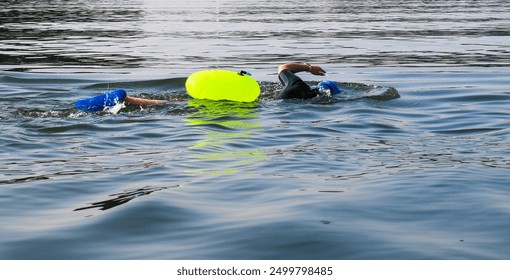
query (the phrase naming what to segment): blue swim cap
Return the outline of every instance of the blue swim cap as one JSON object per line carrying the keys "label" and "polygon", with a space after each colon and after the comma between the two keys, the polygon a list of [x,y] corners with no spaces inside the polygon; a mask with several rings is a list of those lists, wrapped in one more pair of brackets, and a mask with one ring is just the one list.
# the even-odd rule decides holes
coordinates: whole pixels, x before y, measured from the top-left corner
{"label": "blue swim cap", "polygon": [[337,85],[332,81],[328,80],[324,80],[318,84],[317,88],[322,91],[328,91],[332,94],[339,94],[341,91]]}
{"label": "blue swim cap", "polygon": [[118,89],[111,92],[104,94],[85,99],[76,101],[75,106],[79,109],[85,111],[102,111],[106,107],[111,107],[115,105],[120,102],[124,101],[127,95],[123,89]]}

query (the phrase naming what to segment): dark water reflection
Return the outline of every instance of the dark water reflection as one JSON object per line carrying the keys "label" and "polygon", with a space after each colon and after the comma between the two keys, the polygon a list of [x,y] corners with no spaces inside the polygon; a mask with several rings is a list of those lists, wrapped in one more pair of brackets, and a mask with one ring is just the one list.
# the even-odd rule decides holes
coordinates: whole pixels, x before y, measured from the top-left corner
{"label": "dark water reflection", "polygon": [[90,206],[81,207],[74,210],[75,211],[79,211],[96,208],[103,211],[108,210],[126,203],[138,197],[145,196],[157,191],[166,190],[166,189],[179,187],[180,186],[164,187],[155,187],[147,186],[142,188],[134,190],[125,191],[121,193],[116,193],[109,196],[115,197],[114,198],[101,201],[97,202],[90,203]]}
{"label": "dark water reflection", "polygon": [[[143,13],[140,6],[142,1],[133,0],[117,1],[37,1],[7,0],[0,3],[0,41],[3,45],[0,49],[0,58],[1,64],[23,65],[27,64],[44,65],[57,65],[137,67],[143,59],[139,57],[121,54],[114,46],[141,36],[142,32],[136,26],[143,18]],[[103,49],[114,49],[109,52]]]}
{"label": "dark water reflection", "polygon": [[9,0],[0,2],[0,65],[18,65],[17,69],[45,66],[75,66],[128,68],[147,67],[165,68],[169,67],[178,68],[185,73],[190,69],[212,66],[223,67],[239,66],[259,68],[261,64],[289,60],[315,61],[321,63],[361,66],[402,65],[408,66],[431,65],[509,66],[510,6],[507,1],[431,2],[415,1],[395,2],[367,1],[297,1],[292,5],[276,1],[203,1],[195,2],[151,0],[95,1],[33,1]]}

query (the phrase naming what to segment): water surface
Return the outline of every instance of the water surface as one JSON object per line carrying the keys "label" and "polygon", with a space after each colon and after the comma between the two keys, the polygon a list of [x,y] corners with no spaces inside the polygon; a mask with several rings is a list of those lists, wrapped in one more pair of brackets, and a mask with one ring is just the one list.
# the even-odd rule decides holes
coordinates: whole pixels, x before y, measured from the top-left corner
{"label": "water surface", "polygon": [[[0,3],[0,124],[0,259],[508,259],[510,250],[508,191],[510,160],[509,136],[510,6],[506,1],[407,1],[396,4],[379,1],[209,1],[27,1],[11,0]],[[195,70],[221,68],[250,71],[262,85],[261,99],[251,103],[193,101],[184,91],[184,79]],[[335,100],[279,101],[271,96],[280,89],[276,75],[277,65],[289,61],[303,61],[324,66],[329,78],[356,90]],[[74,108],[73,101],[120,87],[126,89],[130,95],[172,101],[160,107],[129,106],[117,112],[84,113]],[[373,98],[371,87],[397,89],[401,98]],[[312,83],[321,79],[304,73],[300,76]]]}

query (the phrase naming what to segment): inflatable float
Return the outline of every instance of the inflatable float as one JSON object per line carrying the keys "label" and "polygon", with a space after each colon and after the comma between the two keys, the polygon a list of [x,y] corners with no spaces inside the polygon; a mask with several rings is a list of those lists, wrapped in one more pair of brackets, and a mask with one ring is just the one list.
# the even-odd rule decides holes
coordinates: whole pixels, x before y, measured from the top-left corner
{"label": "inflatable float", "polygon": [[248,73],[244,71],[237,72],[226,70],[203,70],[191,74],[187,79],[185,85],[187,91],[190,96],[196,99],[221,100],[226,100],[242,102],[251,102],[256,100],[260,94],[260,87],[257,81]]}

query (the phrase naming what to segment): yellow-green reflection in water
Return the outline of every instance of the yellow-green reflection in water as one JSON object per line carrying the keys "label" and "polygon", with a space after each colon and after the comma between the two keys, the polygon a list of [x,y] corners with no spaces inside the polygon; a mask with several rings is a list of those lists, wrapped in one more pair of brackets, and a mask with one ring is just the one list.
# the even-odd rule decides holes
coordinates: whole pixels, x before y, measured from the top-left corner
{"label": "yellow-green reflection in water", "polygon": [[186,124],[200,129],[204,134],[204,138],[190,146],[188,148],[196,152],[191,155],[197,165],[186,171],[193,174],[208,174],[219,175],[232,174],[240,171],[249,172],[253,164],[265,160],[267,156],[260,150],[249,148],[249,144],[244,143],[243,139],[249,139],[253,133],[260,129],[261,125],[257,118],[258,102],[244,103],[240,102],[201,100],[196,99],[188,101],[188,105],[197,109],[195,113],[189,114],[185,119]]}

